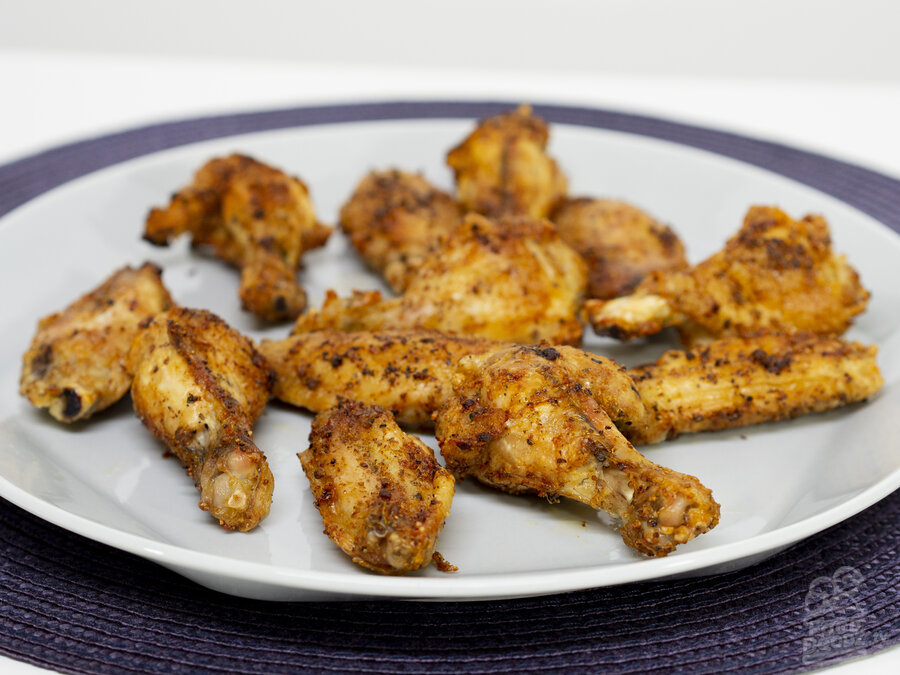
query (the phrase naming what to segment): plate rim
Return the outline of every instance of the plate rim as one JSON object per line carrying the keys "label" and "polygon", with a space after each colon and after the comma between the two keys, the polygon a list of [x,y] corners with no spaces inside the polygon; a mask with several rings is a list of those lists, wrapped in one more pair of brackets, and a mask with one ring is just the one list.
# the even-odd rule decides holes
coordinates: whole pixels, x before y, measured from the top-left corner
{"label": "plate rim", "polygon": [[[787,526],[738,541],[662,559],[633,560],[599,567],[591,566],[560,570],[469,575],[462,577],[388,577],[366,574],[350,577],[346,574],[306,570],[251,561],[229,559],[228,578],[279,588],[376,597],[423,598],[449,600],[491,599],[550,593],[664,578],[778,549],[818,533],[864,510],[900,487],[900,468],[854,496],[824,511]],[[46,521],[80,535],[179,571],[189,570],[208,574],[211,563],[223,560],[221,555],[193,550],[124,531],[75,514],[31,494],[0,476],[0,496]],[[396,113],[409,107],[454,105],[507,109],[514,104],[495,101],[442,101],[345,104],[292,108],[282,112],[312,111],[326,115],[335,110],[349,113],[336,118],[214,135],[204,138],[193,138],[110,162],[43,188],[40,192],[5,210],[0,203],[0,228],[15,213],[76,180],[149,155],[205,141],[219,140],[231,136],[347,122],[374,122],[394,120],[461,119],[473,117],[455,108],[452,114],[365,117],[374,106],[378,113]],[[534,104],[535,111],[555,123],[621,132],[695,148],[694,144],[638,132],[556,119],[547,110],[606,114],[645,119],[716,134],[737,135],[698,127],[598,109]],[[165,125],[151,125],[57,147],[0,166],[0,182],[28,162],[42,164],[56,151],[84,148],[86,144],[108,141],[123,134],[142,133]],[[883,229],[897,236],[897,228],[840,196],[801,180],[803,184],[871,217]],[[777,170],[703,147],[699,149],[766,170],[784,179],[798,180]],[[806,155],[814,154],[779,144],[770,145]],[[822,156],[829,161],[874,173],[867,169]],[[225,119],[271,114],[264,112],[216,118]],[[528,592],[527,587],[539,579],[541,590]],[[174,125],[208,119],[198,118],[165,124]],[[734,554],[735,549],[748,549],[753,551]],[[555,578],[558,583],[547,583],[545,577]],[[875,174],[892,182],[900,182],[881,174]],[[670,568],[661,574],[659,567]]]}
{"label": "plate rim", "polygon": [[[599,567],[591,566],[560,570],[469,575],[460,577],[381,576],[361,570],[359,575],[316,571],[228,558],[229,569],[223,574],[214,566],[224,558],[220,555],[192,550],[121,530],[72,513],[32,495],[0,476],[0,496],[47,522],[90,539],[136,555],[184,574],[188,570],[252,583],[260,587],[300,590],[346,596],[448,600],[488,600],[525,597],[662,579],[766,553],[789,546],[838,524],[880,501],[900,487],[899,468],[859,494],[824,511],[787,526],[738,541],[670,557],[633,560]],[[753,548],[748,553],[732,555],[743,548]],[[540,591],[528,587],[540,581]],[[670,568],[661,574],[656,572],[659,567]],[[254,592],[246,597],[257,597]]]}

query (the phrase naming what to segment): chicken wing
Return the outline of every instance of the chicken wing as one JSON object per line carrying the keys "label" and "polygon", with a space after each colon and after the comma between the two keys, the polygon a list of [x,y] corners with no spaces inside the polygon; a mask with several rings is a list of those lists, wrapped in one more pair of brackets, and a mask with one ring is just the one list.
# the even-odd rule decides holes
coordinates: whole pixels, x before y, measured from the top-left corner
{"label": "chicken wing", "polygon": [[306,306],[306,296],[296,279],[302,252],[324,245],[332,229],[317,222],[306,185],[298,179],[241,154],[211,160],[197,172],[192,183],[174,194],[168,207],[152,209],[147,219],[144,238],[155,245],[167,245],[172,239],[185,232],[190,232],[194,246],[207,246],[221,259],[241,269],[240,296],[243,308],[266,320],[277,321],[296,318]]}
{"label": "chicken wing", "polygon": [[882,387],[883,380],[876,362],[877,347],[808,334],[762,336],[755,338],[722,338],[692,351],[668,351],[655,363],[628,370],[642,399],[651,410],[647,425],[636,424],[620,428],[633,444],[650,443],[687,433],[736,427],[791,418],[810,413],[828,410],[871,397]]}
{"label": "chicken wing", "polygon": [[38,408],[45,408],[58,421],[69,422],[84,419],[118,401],[129,389],[132,380],[125,367],[125,359],[133,339],[154,315],[167,309],[172,305],[171,297],[161,282],[161,270],[155,265],[147,263],[137,269],[127,266],[118,270],[98,287],[76,301],[64,310],[41,319],[36,333],[23,357],[23,367],[20,380],[20,393]]}
{"label": "chicken wing", "polygon": [[393,170],[370,172],[362,180],[340,213],[340,225],[367,264],[383,276],[395,291],[402,292],[428,256],[438,245],[441,238],[449,236],[459,227],[461,216],[458,206],[449,195],[433,186],[422,175]]}
{"label": "chicken wing", "polygon": [[252,427],[269,398],[272,375],[251,342],[209,311],[175,308],[158,316],[135,340],[128,357],[128,368],[133,374],[132,395],[135,411],[145,426],[181,460],[201,493],[200,508],[209,511],[225,529],[250,530],[268,515],[275,482],[265,456],[252,440]]}
{"label": "chicken wing", "polygon": [[655,465],[640,454],[616,428],[647,413],[625,370],[606,358],[586,358],[583,351],[564,347],[514,346],[490,355],[463,358],[454,382],[455,395],[436,415],[436,435],[448,467],[458,479],[469,474],[490,485],[512,493],[534,493],[552,499],[567,497],[605,511],[621,522],[620,532],[626,544],[647,555],[661,556],[718,524],[719,506],[696,478]]}
{"label": "chicken wing", "polygon": [[506,343],[480,338],[453,337],[430,331],[354,332],[323,331],[298,334],[278,341],[264,340],[259,349],[275,373],[274,396],[279,400],[320,413],[344,399],[356,400],[388,409],[401,424],[412,426],[430,426],[432,413],[441,407],[447,395],[452,392],[451,381],[456,364],[462,357],[472,354],[482,354],[502,348]]}
{"label": "chicken wing", "polygon": [[[835,408],[872,396],[883,384],[875,359],[877,349],[822,336],[793,334],[737,338],[723,338],[690,352],[670,351],[655,363],[627,370],[646,408],[632,403],[616,421],[617,428],[634,444],[654,443],[683,434],[770,422]],[[453,382],[458,362],[466,356],[491,354],[511,347],[508,342],[452,336],[426,331],[395,331],[380,333],[325,331],[299,334],[279,341],[264,341],[259,348],[275,373],[274,397],[318,413],[346,398],[389,409],[402,426],[428,427],[434,414],[453,394]],[[587,352],[565,348],[568,363],[582,362],[589,373],[592,359],[604,358]]]}
{"label": "chicken wing", "polygon": [[544,339],[557,343],[579,343],[583,328],[577,316],[581,304],[585,281],[585,266],[579,256],[561,240],[550,222],[521,219],[490,220],[476,214],[469,214],[461,226],[434,255],[428,258],[401,297],[384,300],[378,291],[356,292],[352,298],[343,299],[330,292],[320,310],[307,312],[296,321],[293,333],[332,329],[347,331],[428,330],[514,341],[535,342]]}
{"label": "chicken wing", "polygon": [[724,249],[696,266],[682,271],[654,272],[642,281],[632,295],[608,301],[592,300],[585,303],[585,311],[597,333],[623,339],[650,335],[667,326],[677,326],[686,345],[721,336],[747,336],[767,332],[807,331],[822,335],[839,335],[848,328],[854,316],[865,310],[869,295],[861,285],[858,275],[842,256],[833,253],[827,222],[820,216],[810,215],[796,222],[778,208],[757,206],[750,209],[740,231],[728,241]]}
{"label": "chicken wing", "polygon": [[309,448],[298,455],[308,479],[328,536],[358,564],[382,574],[402,574],[422,568],[432,560],[437,539],[449,512],[454,491],[454,480],[451,474],[438,464],[431,449],[415,437],[400,430],[390,413],[380,408],[353,402],[343,402],[339,406],[321,413],[313,420]]}
{"label": "chicken wing", "polygon": [[455,173],[459,200],[465,209],[490,216],[519,215],[541,218],[547,217],[554,203],[566,195],[567,181],[554,160],[545,153],[549,134],[546,122],[533,114],[530,105],[521,105],[518,109],[482,120],[471,134],[458,146],[449,151],[446,161]]}
{"label": "chicken wing", "polygon": [[583,257],[588,267],[587,298],[609,299],[630,293],[647,274],[655,270],[668,271],[687,267],[683,244],[672,229],[658,222],[642,210],[624,202],[602,199],[579,198],[564,200],[557,204],[550,217],[556,226],[561,238]]}

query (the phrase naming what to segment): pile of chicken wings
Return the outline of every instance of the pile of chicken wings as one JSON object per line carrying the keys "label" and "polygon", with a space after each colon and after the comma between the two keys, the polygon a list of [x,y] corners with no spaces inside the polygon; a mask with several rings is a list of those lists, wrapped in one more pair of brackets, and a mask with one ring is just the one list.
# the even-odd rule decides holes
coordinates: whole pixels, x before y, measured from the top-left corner
{"label": "pile of chicken wings", "polygon": [[[182,235],[240,270],[240,306],[265,321],[294,321],[290,336],[257,344],[208,311],[179,306],[163,285],[159,266],[125,267],[68,307],[41,320],[23,359],[20,391],[30,402],[66,424],[89,417],[129,393],[143,425],[181,461],[201,494],[199,505],[227,529],[250,530],[269,514],[275,481],[264,453],[253,441],[253,426],[271,397],[316,414],[306,449],[298,454],[328,536],[359,565],[382,574],[403,574],[433,563],[443,571],[456,569],[434,550],[451,507],[455,481],[467,476],[509,493],[576,500],[612,516],[626,545],[647,556],[661,556],[717,526],[721,507],[699,479],[653,463],[635,448],[686,434],[781,420],[866,400],[883,386],[874,347],[840,339],[869,299],[856,271],[832,248],[827,221],[818,214],[795,219],[774,206],[751,206],[736,233],[712,257],[691,266],[676,232],[636,206],[612,199],[568,195],[567,177],[547,151],[549,126],[526,105],[484,120],[446,158],[455,175],[456,195],[443,191],[418,174],[391,167],[366,174],[339,212],[339,228],[368,267],[383,277],[395,295],[363,290],[344,298],[330,291],[320,307],[310,308],[297,276],[303,253],[325,244],[333,229],[318,221],[304,181],[242,154],[212,159],[162,207],[150,210],[142,237],[161,247]],[[671,328],[682,344],[652,363],[628,369],[606,356],[579,349],[584,326],[619,341],[639,340]],[[412,431],[434,430],[444,465]]]}

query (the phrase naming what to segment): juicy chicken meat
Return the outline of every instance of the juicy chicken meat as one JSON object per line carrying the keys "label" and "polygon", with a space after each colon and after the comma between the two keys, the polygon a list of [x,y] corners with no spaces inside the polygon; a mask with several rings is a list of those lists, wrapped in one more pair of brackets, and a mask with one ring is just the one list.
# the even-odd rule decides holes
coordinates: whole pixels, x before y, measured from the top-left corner
{"label": "juicy chicken meat", "polygon": [[582,300],[585,282],[585,266],[579,256],[561,240],[550,222],[514,218],[493,221],[476,214],[469,214],[461,226],[436,253],[427,259],[402,296],[385,300],[378,291],[356,292],[351,298],[339,298],[330,291],[320,310],[307,312],[296,321],[293,333],[332,329],[347,331],[434,330],[447,333],[523,342],[534,342],[544,339],[557,343],[579,343],[583,328],[577,316]]}
{"label": "juicy chicken meat", "polygon": [[810,413],[824,411],[871,397],[882,387],[883,380],[876,362],[877,348],[830,337],[795,334],[762,336],[754,338],[723,338],[691,351],[668,351],[655,363],[628,370],[642,399],[651,411],[648,424],[622,427],[622,431],[634,443],[650,443],[687,433],[736,427],[791,418]]}
{"label": "juicy chicken meat", "polygon": [[246,156],[236,154],[211,160],[198,170],[192,183],[174,194],[167,208],[153,208],[147,219],[144,238],[155,245],[166,245],[174,238],[186,232],[191,232],[193,246],[207,246],[221,259],[241,269],[240,294],[243,308],[266,320],[279,321],[296,318],[306,306],[306,295],[296,279],[302,253],[324,245],[332,229],[317,222],[306,185],[298,179]]}
{"label": "juicy chicken meat", "polygon": [[378,407],[347,401],[316,416],[312,425],[309,448],[298,455],[308,479],[328,536],[358,564],[382,574],[402,574],[422,568],[432,560],[438,536],[451,507],[455,481],[450,473],[438,464],[431,449],[417,438],[402,431],[388,412]]}
{"label": "juicy chicken meat", "polygon": [[748,336],[768,332],[807,331],[822,335],[839,335],[847,329],[855,316],[865,309],[869,295],[860,283],[858,275],[844,257],[833,252],[827,223],[821,216],[809,215],[796,222],[778,208],[757,206],[750,209],[740,231],[727,242],[725,248],[696,266],[682,271],[654,272],[642,281],[632,295],[608,301],[592,300],[585,303],[585,311],[597,333],[621,339],[647,336],[670,326],[677,326],[686,345],[721,336]]}
{"label": "juicy chicken meat", "polygon": [[621,524],[620,531],[625,543],[642,553],[660,557],[718,524],[719,507],[708,490],[696,478],[656,465],[638,453],[617,427],[647,416],[644,406],[625,371],[613,362],[567,347],[514,346],[493,354],[463,358],[454,382],[455,395],[436,415],[436,435],[448,467],[458,479],[471,474],[481,481],[511,493],[533,493],[552,499],[565,496],[609,513]]}
{"label": "juicy chicken meat", "polygon": [[452,392],[451,379],[458,361],[466,355],[488,353],[506,345],[501,342],[479,338],[453,337],[429,331],[355,332],[323,331],[298,334],[278,341],[264,340],[259,348],[275,374],[274,396],[281,401],[316,412],[321,412],[338,404],[343,399],[356,400],[388,409],[399,423],[410,426],[430,426],[432,415]]}
{"label": "juicy chicken meat", "polygon": [[448,153],[447,163],[455,173],[459,200],[465,209],[490,216],[521,215],[537,218],[547,217],[555,202],[566,195],[567,181],[554,160],[545,153],[549,135],[546,122],[533,114],[530,105],[521,105],[518,109],[482,120],[475,129],[463,142]]}
{"label": "juicy chicken meat", "polygon": [[136,269],[129,266],[121,268],[99,286],[62,311],[40,319],[37,331],[24,355],[19,392],[38,408],[45,408],[58,421],[69,422],[84,419],[118,401],[129,390],[131,378],[125,367],[125,360],[132,341],[153,316],[169,308],[173,303],[161,280],[161,270],[149,262]]}
{"label": "juicy chicken meat", "polygon": [[429,254],[437,248],[441,239],[449,236],[458,229],[461,219],[459,207],[449,195],[433,186],[422,175],[393,170],[370,172],[364,177],[340,212],[340,224],[356,249],[369,266],[381,274],[395,291],[402,292],[408,285]]}
{"label": "juicy chicken meat", "polygon": [[175,308],[156,317],[147,329],[136,338],[129,354],[128,367],[134,376],[131,393],[136,413],[147,428],[181,460],[201,493],[200,508],[209,511],[225,529],[250,530],[269,514],[274,481],[265,456],[252,440],[252,427],[268,400],[271,386],[271,373],[251,342],[212,313],[202,310]]}
{"label": "juicy chicken meat", "polygon": [[555,224],[561,238],[583,257],[588,267],[587,298],[609,299],[630,293],[645,276],[655,270],[666,271],[687,268],[683,244],[672,229],[658,222],[641,209],[623,202],[603,199],[578,198],[564,200],[557,205],[550,217]]}

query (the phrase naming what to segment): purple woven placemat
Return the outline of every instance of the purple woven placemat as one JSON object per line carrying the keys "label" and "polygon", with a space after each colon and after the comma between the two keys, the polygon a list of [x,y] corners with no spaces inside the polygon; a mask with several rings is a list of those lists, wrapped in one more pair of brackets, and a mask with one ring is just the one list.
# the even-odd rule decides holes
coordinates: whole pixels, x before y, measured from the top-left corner
{"label": "purple woven placemat", "polygon": [[[376,673],[443,672],[642,672],[658,669],[674,672],[799,672],[872,652],[900,641],[900,490],[855,517],[746,570],[690,580],[644,583],[515,601],[472,603],[366,602],[324,603],[270,603],[239,599],[212,592],[144,560],[67,532],[0,499],[0,653],[64,672],[359,672]],[[259,130],[345,121],[426,118],[476,118],[511,107],[510,103],[402,102],[296,109],[182,121],[135,130],[64,146],[0,167],[0,215],[55,186],[89,172],[137,156],[194,141]],[[699,147],[769,169],[834,195],[900,232],[900,182],[868,170],[789,147],[667,121],[607,111],[535,105],[537,113],[554,122],[625,131]]]}

